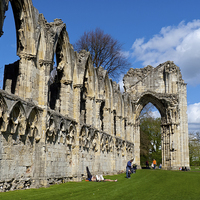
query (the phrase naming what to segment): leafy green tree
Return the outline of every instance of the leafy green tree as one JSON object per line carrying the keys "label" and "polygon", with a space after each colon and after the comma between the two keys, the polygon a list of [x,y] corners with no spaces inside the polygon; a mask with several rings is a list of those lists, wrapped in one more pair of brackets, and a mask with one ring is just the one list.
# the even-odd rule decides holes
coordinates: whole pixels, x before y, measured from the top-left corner
{"label": "leafy green tree", "polygon": [[193,166],[200,166],[200,132],[196,132],[194,133],[190,133],[189,136],[189,149],[190,165]]}
{"label": "leafy green tree", "polygon": [[161,141],[161,127],[160,129],[161,120],[160,118],[156,118],[156,119],[150,116],[146,116],[141,119],[140,128],[140,151],[141,165],[144,165],[147,159],[150,163],[153,159],[156,159],[157,163],[162,163]]}

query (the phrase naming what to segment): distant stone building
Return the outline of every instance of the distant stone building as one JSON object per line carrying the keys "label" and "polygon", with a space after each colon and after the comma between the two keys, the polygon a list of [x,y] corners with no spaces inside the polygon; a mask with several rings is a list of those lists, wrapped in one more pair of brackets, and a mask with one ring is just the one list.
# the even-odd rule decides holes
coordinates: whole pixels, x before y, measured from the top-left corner
{"label": "distant stone building", "polygon": [[[140,124],[139,115],[144,106],[150,102],[158,109],[161,115],[162,147],[162,163],[165,169],[177,169],[181,166],[189,167],[187,107],[186,85],[182,79],[180,70],[173,62],[168,61],[154,68],[150,66],[140,69],[130,69],[124,77],[124,84],[125,92],[121,94],[119,85],[108,78],[108,73],[102,68],[97,69],[93,67],[90,53],[83,50],[79,53],[75,52],[69,41],[66,25],[59,19],[55,19],[54,22],[48,23],[42,14],[39,14],[37,9],[33,7],[31,0],[16,0],[10,2],[12,6],[16,25],[17,39],[17,54],[20,60],[5,67],[3,90],[0,91],[0,191],[46,186],[61,182],[81,180],[86,174],[87,165],[93,174],[115,174],[124,169],[128,160],[134,156],[136,165],[140,166]],[[9,0],[0,0],[0,31],[2,36],[3,23]],[[50,77],[53,69],[54,60],[56,54],[57,64],[55,79]],[[3,40],[3,35],[0,39]]]}

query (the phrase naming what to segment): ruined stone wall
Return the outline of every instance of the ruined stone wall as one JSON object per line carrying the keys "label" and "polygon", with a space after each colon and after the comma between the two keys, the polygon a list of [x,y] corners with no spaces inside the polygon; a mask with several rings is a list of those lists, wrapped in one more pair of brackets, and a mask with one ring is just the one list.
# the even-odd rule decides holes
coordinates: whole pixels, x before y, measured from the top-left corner
{"label": "ruined stone wall", "polygon": [[[187,107],[186,100],[186,86],[182,80],[179,68],[169,61],[155,68],[148,66],[143,69],[130,69],[124,79],[125,94],[121,94],[119,85],[110,79],[107,72],[101,67],[97,69],[93,67],[90,53],[83,50],[79,53],[74,51],[69,39],[65,24],[59,18],[49,23],[33,6],[31,0],[17,0],[11,2],[16,24],[17,40],[17,54],[20,59],[12,64],[5,66],[4,82],[3,89],[0,93],[1,106],[0,119],[0,191],[46,186],[67,181],[78,181],[86,176],[86,166],[88,166],[92,174],[114,174],[125,169],[127,161],[135,156],[135,163],[140,167],[140,127],[139,116],[142,109],[147,103],[152,102],[159,110],[162,118],[163,166],[167,168],[176,168],[183,165],[189,166],[187,139],[187,118],[182,117],[186,114]],[[176,144],[176,148],[170,147],[172,140]],[[57,63],[54,70],[54,55]],[[169,73],[167,68],[176,69]]]}
{"label": "ruined stone wall", "polygon": [[[130,69],[124,77],[124,87],[126,92],[132,96],[133,101],[137,105],[135,108],[135,114],[134,123],[136,127],[134,134],[136,139],[134,141],[135,149],[139,149],[140,142],[139,141],[139,137],[140,131],[139,127],[140,121],[139,117],[140,113],[144,106],[150,102],[159,110],[161,116],[162,144],[162,163],[165,168],[169,168],[177,169],[181,166],[185,166],[189,167],[188,129],[187,116],[187,102],[186,85],[183,80],[180,70],[173,62],[169,61],[161,64],[155,68],[148,66],[142,69]],[[139,154],[135,150],[136,158],[136,162],[140,161]]]}
{"label": "ruined stone wall", "polygon": [[0,3],[0,38],[3,34],[3,27],[5,16],[5,12],[6,12],[8,8],[8,4],[9,0],[1,0]]}

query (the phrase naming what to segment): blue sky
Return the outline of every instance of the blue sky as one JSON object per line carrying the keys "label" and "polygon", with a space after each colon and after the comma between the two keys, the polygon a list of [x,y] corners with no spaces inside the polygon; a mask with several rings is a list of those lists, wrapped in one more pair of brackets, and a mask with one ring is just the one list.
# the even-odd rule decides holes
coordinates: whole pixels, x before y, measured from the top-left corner
{"label": "blue sky", "polygon": [[[155,67],[159,64],[168,60],[171,60],[180,67],[183,78],[187,84],[188,104],[188,110],[189,132],[194,131],[200,131],[200,57],[200,1],[198,0],[124,0],[43,0],[33,0],[33,4],[44,16],[48,22],[52,22],[56,18],[61,18],[66,25],[70,40],[72,44],[76,42],[85,31],[93,30],[97,27],[101,28],[104,32],[109,34],[124,44],[124,53],[129,56],[133,68],[140,68],[149,64]],[[9,9],[6,13],[6,17],[3,30],[4,34],[0,39],[0,80],[3,80],[3,65],[12,63],[18,59],[16,55],[16,42],[15,25],[10,4]]]}

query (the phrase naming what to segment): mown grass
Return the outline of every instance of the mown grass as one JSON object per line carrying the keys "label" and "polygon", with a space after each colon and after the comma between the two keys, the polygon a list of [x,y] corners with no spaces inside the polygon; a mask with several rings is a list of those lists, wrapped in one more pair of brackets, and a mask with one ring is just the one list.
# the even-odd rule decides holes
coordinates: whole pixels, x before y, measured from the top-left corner
{"label": "mown grass", "polygon": [[74,200],[78,199],[82,200],[87,199],[99,199],[103,200],[114,199],[120,199],[128,200],[133,199],[135,200],[140,199],[144,200],[148,199],[155,200],[153,199],[172,200],[191,200],[200,199],[200,172],[195,170],[195,168],[188,172],[176,171],[154,170],[137,170],[137,173],[132,175],[131,179],[126,179],[124,174],[113,176],[107,176],[106,178],[116,179],[117,177],[118,182],[71,182],[63,184],[57,185],[52,186],[48,188],[32,189],[15,191],[3,193],[0,193],[0,200],[44,200],[72,199]]}

